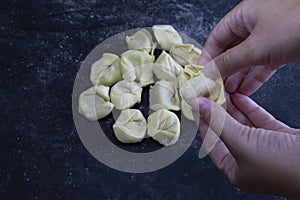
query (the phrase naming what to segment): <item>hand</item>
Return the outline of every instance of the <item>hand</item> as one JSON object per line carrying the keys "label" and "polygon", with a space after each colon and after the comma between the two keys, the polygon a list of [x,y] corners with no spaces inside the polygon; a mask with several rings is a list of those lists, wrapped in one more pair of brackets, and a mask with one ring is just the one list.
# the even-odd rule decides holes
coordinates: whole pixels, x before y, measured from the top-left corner
{"label": "hand", "polygon": [[300,0],[285,0],[284,2],[280,0],[245,0],[230,12],[219,22],[210,35],[204,47],[204,50],[198,64],[206,65],[205,71],[208,76],[215,77],[218,73],[218,69],[225,81],[225,90],[231,94],[237,91],[249,96],[257,90],[264,82],[270,78],[279,67],[287,63],[300,60]]}
{"label": "hand", "polygon": [[[229,180],[234,185],[238,187],[243,191],[255,193],[265,193],[287,197],[300,198],[300,131],[289,127],[278,121],[248,97],[242,94],[236,93],[231,98],[232,104],[236,106],[236,120],[220,106],[203,97],[197,99],[193,103],[194,119],[200,111],[199,129],[202,138],[208,137],[209,138],[204,145],[207,149],[212,149],[209,154],[212,161],[216,166]],[[224,124],[220,123],[220,115],[225,117]]]}

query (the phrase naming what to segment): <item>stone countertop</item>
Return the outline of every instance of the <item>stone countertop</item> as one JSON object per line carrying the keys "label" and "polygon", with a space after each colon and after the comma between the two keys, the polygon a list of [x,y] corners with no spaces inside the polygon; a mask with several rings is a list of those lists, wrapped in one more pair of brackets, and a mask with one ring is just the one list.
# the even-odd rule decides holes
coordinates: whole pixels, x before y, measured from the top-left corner
{"label": "stone countertop", "polygon": [[[89,0],[85,1],[69,0],[29,1],[5,0],[0,3],[0,58],[2,66],[0,73],[1,136],[0,143],[0,199],[192,199],[281,199],[281,198],[263,195],[251,195],[243,193],[231,185],[207,158],[201,160],[197,157],[201,142],[198,135],[193,144],[181,158],[169,166],[161,170],[144,174],[135,174],[123,173],[106,167],[89,154],[82,144],[77,134],[72,117],[71,98],[74,80],[81,63],[93,48],[107,38],[128,29],[151,26],[155,24],[171,24],[179,31],[185,33],[202,44],[218,21],[240,1],[236,0],[210,1],[207,0],[185,1],[174,0],[170,1],[101,1]],[[279,71],[252,97],[260,104],[280,120],[293,127],[300,128],[299,108],[300,74],[300,63],[293,63]]]}

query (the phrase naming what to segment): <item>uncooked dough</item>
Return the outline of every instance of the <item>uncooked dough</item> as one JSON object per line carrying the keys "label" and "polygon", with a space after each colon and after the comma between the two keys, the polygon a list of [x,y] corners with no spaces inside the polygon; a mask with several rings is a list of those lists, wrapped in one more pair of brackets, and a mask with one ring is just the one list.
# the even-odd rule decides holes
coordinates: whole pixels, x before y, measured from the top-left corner
{"label": "uncooked dough", "polygon": [[153,72],[153,65],[152,63],[150,64],[141,65],[136,67],[135,68],[136,80],[134,81],[138,82],[141,87],[145,87],[146,86],[154,83]]}
{"label": "uncooked dough", "polygon": [[176,143],[180,135],[180,122],[176,114],[172,112],[165,109],[161,109],[151,114],[148,118],[148,130],[147,134],[154,139],[164,146],[168,146]]}
{"label": "uncooked dough", "polygon": [[147,128],[147,124],[146,120],[140,110],[134,109],[125,109],[127,110],[123,110],[113,126],[113,129],[116,137],[120,142],[127,143],[134,143],[142,141],[146,134]]}
{"label": "uncooked dough", "polygon": [[153,69],[154,73],[159,80],[163,80],[174,81],[180,74],[183,69],[169,54],[164,51],[160,54],[160,55],[155,62]]}
{"label": "uncooked dough", "polygon": [[126,36],[126,42],[129,50],[145,50],[149,53],[152,53],[153,55],[153,52],[156,46],[156,43],[153,43],[151,33],[149,32],[145,29],[141,29],[141,30],[130,36]]}
{"label": "uncooked dough", "polygon": [[170,53],[170,54],[180,65],[184,66],[189,64],[193,64],[197,65],[198,63],[198,61],[202,52],[202,51],[193,45],[191,44],[184,44],[180,45],[176,45],[171,48]]}
{"label": "uncooked dough", "polygon": [[169,25],[154,25],[152,28],[153,31],[156,39],[157,41],[160,45],[162,49],[169,51],[172,47],[174,45],[178,45],[182,44],[182,39],[178,32],[171,26]]}
{"label": "uncooked dough", "polygon": [[192,107],[183,99],[182,98],[181,105],[181,111],[184,117],[191,121],[194,121],[193,113],[192,111]]}
{"label": "uncooked dough", "polygon": [[130,108],[137,103],[140,103],[141,101],[141,96],[142,90],[141,86],[137,83],[135,82],[131,82],[124,80],[122,80],[114,85],[112,88],[110,93],[111,101],[114,105],[116,109],[122,110],[125,109]]}
{"label": "uncooked dough", "polygon": [[[193,99],[197,97],[205,97],[210,99],[220,105],[221,105],[225,102],[224,87],[223,82],[221,78],[217,79],[214,80],[208,77],[204,74],[204,67],[195,65],[191,65],[193,66],[186,66],[186,69],[182,72],[186,74],[185,75],[181,77],[180,84],[179,84],[181,88],[180,92],[185,101],[190,104]],[[186,79],[187,80],[182,80],[182,79]],[[189,70],[192,69],[194,70]]]}
{"label": "uncooked dough", "polygon": [[110,98],[109,97],[109,87],[104,86],[100,85],[101,86],[95,86],[86,90],[80,94],[79,101],[79,113],[91,121],[95,121],[99,119],[101,119],[107,116],[112,110],[114,106],[113,104],[109,102]]}
{"label": "uncooked dough", "polygon": [[169,110],[177,111],[180,110],[180,100],[178,95],[177,86],[177,82],[163,80],[155,82],[155,85],[150,87],[149,96],[150,109],[155,110],[155,111],[163,108]]}
{"label": "uncooked dough", "polygon": [[102,57],[92,65],[90,77],[91,82],[95,85],[100,85],[111,86],[121,79],[121,72],[119,64],[120,60],[118,56],[114,54],[108,53],[104,53]]}
{"label": "uncooked dough", "polygon": [[[134,68],[141,67],[152,67],[153,64],[155,59],[154,55],[151,55],[146,52],[148,51],[142,50],[128,50],[121,55],[121,61],[120,61],[122,76],[124,80],[130,81],[134,81],[138,78],[136,74],[136,69]],[[153,73],[151,69],[149,72]]]}

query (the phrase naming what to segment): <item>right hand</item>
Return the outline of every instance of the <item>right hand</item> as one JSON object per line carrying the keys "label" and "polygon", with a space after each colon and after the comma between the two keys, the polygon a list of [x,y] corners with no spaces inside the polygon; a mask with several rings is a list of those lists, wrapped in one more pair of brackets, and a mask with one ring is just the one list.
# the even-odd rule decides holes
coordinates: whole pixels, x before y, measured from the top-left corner
{"label": "right hand", "polygon": [[[252,94],[281,66],[288,63],[300,60],[300,0],[246,0],[242,2],[230,12],[219,22],[210,35],[204,47],[204,50],[198,64],[206,65],[205,71],[208,76],[212,77],[216,77],[219,71],[225,81],[225,88],[228,93],[233,93],[238,92],[248,96]],[[253,70],[252,66],[256,66]]]}

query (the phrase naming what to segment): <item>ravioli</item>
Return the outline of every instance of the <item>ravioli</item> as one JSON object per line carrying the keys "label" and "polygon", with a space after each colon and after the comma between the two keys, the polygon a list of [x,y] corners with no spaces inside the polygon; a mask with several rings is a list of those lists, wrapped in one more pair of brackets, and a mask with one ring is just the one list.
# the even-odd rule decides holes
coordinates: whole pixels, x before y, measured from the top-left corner
{"label": "ravioli", "polygon": [[173,81],[177,79],[183,69],[169,54],[164,51],[160,54],[160,55],[155,62],[153,69],[154,73],[159,80],[164,80]]}
{"label": "ravioli", "polygon": [[180,109],[180,100],[178,95],[177,86],[177,82],[174,82],[163,80],[155,82],[155,85],[150,87],[149,96],[150,109],[155,110],[155,111],[163,108],[168,110],[179,111]]}
{"label": "ravioli", "polygon": [[111,86],[121,79],[121,72],[119,62],[120,61],[118,56],[114,54],[108,53],[104,53],[102,57],[92,65],[90,76],[90,79],[94,86],[95,85],[100,85]]}
{"label": "ravioli", "polygon": [[121,110],[127,109],[130,108],[137,103],[139,103],[141,102],[141,98],[142,90],[141,86],[135,82],[131,82],[124,80],[122,80],[113,86],[110,93],[111,101],[114,105],[116,109]]}
{"label": "ravioli", "polygon": [[126,42],[129,50],[144,50],[148,52],[153,54],[153,52],[156,46],[156,43],[153,43],[152,36],[150,32],[145,29],[141,29],[141,30],[130,36],[126,36]]}
{"label": "ravioli", "polygon": [[102,86],[95,86],[86,90],[80,94],[79,101],[79,113],[86,118],[91,121],[96,121],[105,117],[110,114],[114,106],[113,104],[109,102],[110,98],[109,97],[109,87],[104,86],[100,85]]}
{"label": "ravioli", "polygon": [[165,109],[161,109],[151,114],[148,118],[148,130],[147,134],[162,145],[167,146],[172,145],[176,143],[180,135],[180,122],[176,114],[172,112]]}
{"label": "ravioli", "polygon": [[197,65],[202,51],[193,45],[191,44],[184,44],[180,45],[176,45],[172,47],[170,51],[170,55],[181,65],[184,66],[190,64]]}
{"label": "ravioli", "polygon": [[[182,80],[180,80],[180,85],[181,89],[180,92],[185,101],[190,104],[193,99],[197,97],[205,97],[210,99],[220,105],[222,105],[226,100],[225,101],[224,88],[223,81],[220,79],[216,79],[214,80],[208,77],[204,74],[204,67],[195,65],[191,65],[193,66],[186,66],[186,70],[183,71],[184,75],[181,76]],[[194,70],[189,70],[192,69]]]}
{"label": "ravioli", "polygon": [[147,124],[146,120],[140,110],[134,109],[125,109],[127,110],[122,110],[120,115],[113,126],[114,133],[116,137],[120,142],[125,143],[134,143],[142,141],[146,134],[147,128]]}
{"label": "ravioli", "polygon": [[169,51],[172,47],[174,45],[178,45],[182,44],[182,39],[178,32],[171,26],[169,25],[154,25],[152,28],[153,31],[156,39],[157,41],[160,45],[162,49]]}
{"label": "ravioli", "polygon": [[[137,76],[136,72],[136,68],[141,67],[147,67],[151,68],[154,62],[155,58],[154,56],[149,54],[144,50],[128,50],[121,55],[121,61],[120,61],[122,76],[124,80],[130,81],[134,81],[138,78],[139,79],[141,78]],[[147,72],[152,73],[153,73],[151,69]]]}

